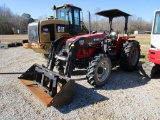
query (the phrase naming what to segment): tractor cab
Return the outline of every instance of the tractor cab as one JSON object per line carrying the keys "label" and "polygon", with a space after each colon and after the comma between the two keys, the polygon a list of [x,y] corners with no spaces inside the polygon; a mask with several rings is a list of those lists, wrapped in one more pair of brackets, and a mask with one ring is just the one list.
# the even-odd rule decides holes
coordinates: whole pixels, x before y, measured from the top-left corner
{"label": "tractor cab", "polygon": [[54,6],[52,9],[55,10],[56,14],[56,16],[55,14],[56,19],[65,21],[69,21],[69,32],[72,34],[79,34],[81,31],[81,25],[80,16],[80,12],[82,9],[78,7],[74,6],[70,4],[64,4],[64,5],[57,7]]}

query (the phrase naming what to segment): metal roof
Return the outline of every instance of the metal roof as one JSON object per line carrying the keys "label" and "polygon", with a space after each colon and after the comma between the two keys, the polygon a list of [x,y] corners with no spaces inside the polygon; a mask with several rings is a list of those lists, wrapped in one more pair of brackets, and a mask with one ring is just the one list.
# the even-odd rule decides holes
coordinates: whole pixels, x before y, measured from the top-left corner
{"label": "metal roof", "polygon": [[102,16],[111,18],[123,16],[125,17],[126,16],[131,16],[131,15],[120,10],[116,9],[112,9],[110,10],[106,10],[95,13],[95,14],[100,15]]}
{"label": "metal roof", "polygon": [[62,5],[57,7],[57,8],[70,7],[74,7],[79,9],[82,10],[80,7],[75,6],[72,4],[64,4]]}

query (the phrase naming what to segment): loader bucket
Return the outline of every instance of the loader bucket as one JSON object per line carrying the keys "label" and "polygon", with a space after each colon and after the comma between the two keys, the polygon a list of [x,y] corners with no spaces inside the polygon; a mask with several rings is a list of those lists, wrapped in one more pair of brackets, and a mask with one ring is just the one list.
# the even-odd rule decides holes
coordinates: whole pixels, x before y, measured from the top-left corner
{"label": "loader bucket", "polygon": [[19,77],[21,83],[41,102],[46,106],[48,107],[51,106],[62,106],[71,103],[74,97],[74,81],[69,78],[65,76],[63,76],[55,72],[48,69],[37,64],[34,64],[23,74]]}

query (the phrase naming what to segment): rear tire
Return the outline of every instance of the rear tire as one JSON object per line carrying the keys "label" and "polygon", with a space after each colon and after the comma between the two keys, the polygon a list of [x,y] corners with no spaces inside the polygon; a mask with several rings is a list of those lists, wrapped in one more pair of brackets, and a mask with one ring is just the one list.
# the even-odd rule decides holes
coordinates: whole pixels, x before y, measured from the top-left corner
{"label": "rear tire", "polygon": [[131,41],[126,41],[121,48],[119,56],[119,59],[120,67],[122,70],[130,72],[136,69],[138,65],[140,54],[140,47],[139,42],[138,42],[134,40],[129,40]]}
{"label": "rear tire", "polygon": [[87,69],[87,75],[86,73],[87,82],[92,85],[96,87],[99,87],[105,85],[107,82],[111,72],[111,63],[110,59],[106,56],[98,55],[99,56],[94,56],[94,57],[89,63],[89,65]]}

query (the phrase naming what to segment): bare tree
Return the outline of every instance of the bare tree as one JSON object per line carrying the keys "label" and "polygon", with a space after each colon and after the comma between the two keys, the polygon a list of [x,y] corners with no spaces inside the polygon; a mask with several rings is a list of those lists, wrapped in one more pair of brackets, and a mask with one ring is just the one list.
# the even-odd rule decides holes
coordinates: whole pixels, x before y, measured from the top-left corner
{"label": "bare tree", "polygon": [[13,34],[12,28],[12,24],[10,18],[12,18],[12,13],[9,8],[8,8],[4,5],[2,6],[0,6],[0,34]]}
{"label": "bare tree", "polygon": [[[12,12],[6,5],[2,5],[1,7],[0,5],[0,34],[16,34],[18,29],[19,31],[20,29],[20,33],[26,33],[27,31],[28,22],[29,23],[34,21],[34,20],[29,13],[25,13],[20,16],[12,13]],[[128,32],[132,33],[136,30],[143,31],[149,31],[151,30],[152,22],[147,22],[141,18],[134,15],[134,16],[129,17],[128,28]],[[105,30],[109,30],[109,24],[108,19],[103,17],[99,17],[98,15],[95,15],[95,13],[100,11],[100,9],[101,8],[97,7],[91,15],[91,28],[92,32],[94,30],[100,31]],[[121,18],[117,18],[113,19],[113,26],[114,30],[120,33],[123,33],[124,31],[124,17],[119,17]],[[89,28],[88,17],[88,15],[85,15],[87,16],[83,18],[83,20],[87,28]],[[47,18],[46,14],[41,16],[40,15],[39,19]]]}
{"label": "bare tree", "polygon": [[[94,14],[96,27],[95,27],[97,31],[98,29],[98,23],[100,16],[99,16],[95,14]],[[97,12],[101,11],[101,10],[98,6],[94,11],[94,13],[98,13]]]}
{"label": "bare tree", "polygon": [[14,14],[12,12],[9,8],[4,5],[3,5],[1,6],[0,7],[0,34],[13,34],[17,33],[17,29],[18,30],[22,31],[22,33],[26,33],[27,31],[28,22],[29,23],[34,21],[34,20],[31,16],[30,14],[25,13],[21,16]]}

